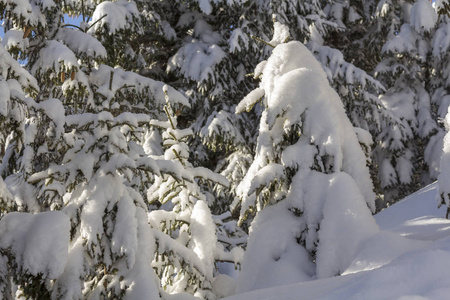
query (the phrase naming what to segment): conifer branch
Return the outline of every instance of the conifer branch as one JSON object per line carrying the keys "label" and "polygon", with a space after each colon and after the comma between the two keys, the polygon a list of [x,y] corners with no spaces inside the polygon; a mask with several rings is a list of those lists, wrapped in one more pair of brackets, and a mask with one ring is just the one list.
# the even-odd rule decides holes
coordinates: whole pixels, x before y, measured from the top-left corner
{"label": "conifer branch", "polygon": [[105,14],[87,28],[85,32],[86,32],[91,29],[94,25],[107,16],[109,14]]}
{"label": "conifer branch", "polygon": [[184,167],[185,165],[185,164],[182,159],[178,152],[174,149],[172,149],[172,150],[176,156],[177,158]]}
{"label": "conifer branch", "polygon": [[165,105],[164,108],[165,111],[167,116],[168,116],[169,121],[171,125],[172,129],[175,129],[175,127],[169,112],[168,109],[167,105]]}
{"label": "conifer branch", "polygon": [[251,38],[255,40],[263,43],[273,48],[275,48],[275,46],[256,36],[252,35],[251,34]]}
{"label": "conifer branch", "polygon": [[114,71],[111,71],[110,74],[109,89],[112,90],[112,84],[114,75]]}
{"label": "conifer branch", "polygon": [[76,28],[79,29],[79,30],[84,32],[82,28],[76,25],[72,24],[65,24],[60,27],[66,27],[71,26]]}

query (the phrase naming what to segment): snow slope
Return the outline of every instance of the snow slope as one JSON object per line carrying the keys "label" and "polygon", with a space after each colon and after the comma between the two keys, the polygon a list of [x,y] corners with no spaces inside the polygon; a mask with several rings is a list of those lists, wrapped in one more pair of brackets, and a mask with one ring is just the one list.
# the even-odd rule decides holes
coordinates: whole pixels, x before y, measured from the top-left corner
{"label": "snow slope", "polygon": [[366,241],[359,251],[354,260],[342,276],[258,290],[225,298],[229,300],[249,300],[272,299],[276,300],[295,299],[397,299],[405,300],[449,299],[450,289],[448,282],[450,275],[450,221],[445,219],[445,207],[438,209],[436,200],[437,184],[434,183],[386,209],[375,216],[381,231]]}

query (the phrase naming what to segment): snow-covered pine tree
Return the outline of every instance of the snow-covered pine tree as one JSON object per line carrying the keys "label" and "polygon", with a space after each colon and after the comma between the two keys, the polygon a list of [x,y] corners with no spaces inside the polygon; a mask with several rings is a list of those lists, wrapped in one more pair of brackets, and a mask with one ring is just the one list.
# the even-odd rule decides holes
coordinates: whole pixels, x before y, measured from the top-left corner
{"label": "snow-covered pine tree", "polygon": [[[338,26],[324,10],[323,4],[316,1],[294,1],[244,1],[246,2],[188,1],[181,5],[176,2],[156,2],[148,6],[148,10],[152,11],[148,16],[157,21],[161,28],[159,37],[153,37],[157,42],[150,45],[144,57],[152,62],[171,51],[174,55],[169,59],[167,67],[169,74],[176,74],[176,79],[168,80],[176,87],[184,91],[193,101],[191,113],[195,118],[189,122],[196,138],[190,144],[196,147],[195,163],[219,170],[230,180],[232,193],[227,197],[232,198],[236,186],[241,181],[249,166],[255,143],[254,138],[256,131],[254,127],[260,115],[260,108],[255,109],[251,115],[233,116],[232,112],[237,103],[235,99],[242,99],[254,86],[254,82],[244,79],[244,75],[253,71],[257,63],[267,57],[273,46],[285,40],[269,40],[274,29],[272,23],[274,18],[282,23],[291,27],[291,32],[280,26],[274,30],[286,30],[276,36],[285,39],[294,38],[305,42],[323,64],[334,87],[340,94],[346,105],[350,118],[355,125],[374,131],[378,130],[382,104],[377,100],[382,88],[379,83],[360,69],[345,60],[340,51],[324,46],[324,39],[332,32],[338,30]],[[152,63],[149,72],[161,73],[162,66],[158,63]],[[223,211],[229,201],[224,201],[216,211]],[[262,41],[269,41],[264,43],[250,42],[252,38]],[[178,49],[175,54],[173,49]]]}
{"label": "snow-covered pine tree", "polygon": [[[64,186],[62,190],[66,192],[63,196],[65,207],[63,211],[71,218],[71,239],[68,263],[64,272],[57,280],[52,294],[57,298],[77,299],[86,297],[115,298],[139,298],[146,295],[152,298],[160,297],[157,280],[151,267],[152,254],[155,250],[155,242],[147,222],[148,206],[142,194],[151,184],[152,174],[160,174],[159,164],[146,155],[142,146],[142,127],[150,122],[152,114],[157,116],[162,113],[162,105],[165,101],[163,90],[164,84],[120,69],[102,65],[97,69],[92,71],[89,77],[93,94],[92,103],[101,103],[97,111],[70,115],[66,117],[67,132],[65,136],[70,148],[65,154],[62,164],[32,176],[31,181],[52,180]],[[171,88],[166,88],[166,92],[170,95],[174,105],[187,105],[187,100]]]}
{"label": "snow-covered pine tree", "polygon": [[[275,27],[273,31],[285,31],[277,34],[280,40],[274,39],[265,43],[274,46],[287,39],[293,38],[303,42],[319,61],[326,72],[331,85],[340,96],[347,114],[353,125],[368,131],[375,137],[379,134],[383,124],[390,120],[389,112],[379,98],[380,94],[384,92],[384,87],[367,72],[354,64],[365,55],[367,49],[359,46],[353,46],[342,41],[361,37],[364,25],[370,24],[373,8],[373,4],[355,1],[349,2],[335,1],[331,3],[285,1],[281,3],[274,1],[259,2],[254,1],[253,5],[257,10],[244,10],[239,23],[243,31],[255,36],[268,37],[267,25],[274,18],[290,28],[285,30],[280,24]],[[370,138],[366,135],[359,135],[360,142],[365,149],[370,163],[371,157]],[[263,44],[249,43],[263,49],[266,54],[269,47]],[[376,170],[371,163],[371,173],[376,177]],[[366,54],[373,59],[374,55]],[[363,41],[355,40],[356,44]],[[349,47],[342,47],[345,43]],[[383,193],[378,188],[378,193]]]}
{"label": "snow-covered pine tree", "polygon": [[[41,211],[64,208],[63,212],[71,218],[68,224],[64,214],[51,219],[58,228],[54,251],[48,251],[48,255],[62,257],[53,264],[44,253],[29,248],[47,249],[39,245],[49,240],[30,242],[28,247],[14,247],[26,235],[20,234],[34,226],[38,234],[53,222],[27,222],[20,230],[4,231],[0,237],[2,266],[8,266],[2,276],[2,289],[7,288],[11,276],[23,296],[38,299],[53,297],[58,299],[105,298],[159,298],[159,288],[151,264],[155,243],[147,221],[147,205],[142,195],[151,183],[152,173],[160,174],[158,164],[148,157],[140,145],[142,134],[140,128],[151,119],[163,116],[164,94],[161,83],[118,68],[100,65],[101,61],[119,63],[120,52],[110,60],[105,46],[85,32],[102,21],[109,21],[101,28],[118,28],[123,19],[100,17],[80,26],[68,26],[62,23],[64,10],[73,12],[74,7],[62,2],[40,3],[21,1],[18,11],[15,3],[8,3],[2,7],[8,30],[3,41],[12,53],[20,46],[20,58],[26,60],[27,67],[38,80],[18,69],[19,64],[3,54],[2,74],[8,81],[3,95],[8,95],[8,86],[13,99],[2,99],[6,115],[11,114],[17,118],[18,131],[25,128],[23,136],[9,136],[10,144],[17,148],[17,160],[10,155],[3,159],[2,170],[7,177],[5,181],[13,191],[14,203],[19,209],[38,214],[25,216],[10,214],[1,225],[7,227],[21,220],[41,220]],[[183,96],[171,88],[165,88],[174,105],[189,104]],[[133,7],[133,3],[108,3],[110,17],[118,6]],[[26,263],[32,255],[42,255],[46,258],[32,266]],[[22,88],[39,90],[33,98],[23,96]],[[15,109],[17,102],[27,109],[27,118]],[[89,13],[82,2],[81,13]],[[25,34],[16,29],[24,27]],[[105,4],[98,9],[103,13]],[[10,293],[4,297],[13,297]],[[12,201],[1,201],[7,204]]]}
{"label": "snow-covered pine tree", "polygon": [[[200,165],[215,170],[220,170],[231,182],[232,190],[248,169],[251,150],[254,144],[255,122],[256,116],[251,114],[236,116],[233,112],[238,100],[251,90],[253,83],[245,79],[245,75],[253,69],[256,63],[252,49],[247,49],[250,45],[248,36],[238,29],[234,30],[239,19],[239,10],[243,9],[243,5],[216,1],[186,1],[181,4],[176,1],[152,1],[143,4],[146,12],[144,19],[156,22],[158,30],[146,28],[150,41],[144,42],[143,56],[148,63],[143,72],[157,76],[186,94],[192,101],[192,107],[179,117],[179,128],[191,128],[195,134],[189,139],[189,144],[193,149],[191,156],[194,165]],[[216,213],[223,213],[234,196],[225,190],[211,209]],[[242,55],[249,52],[253,55]]]}
{"label": "snow-covered pine tree", "polygon": [[[55,41],[50,41],[51,31],[61,24],[48,25],[59,16],[55,4],[49,3],[45,4],[39,1],[9,1],[1,4],[0,9],[5,32],[1,47],[2,99],[2,135],[5,134],[1,142],[2,156],[1,175],[5,180],[5,188],[11,192],[10,202],[1,208],[3,212],[16,210],[34,213],[59,206],[61,202],[52,204],[39,197],[35,188],[28,180],[32,174],[48,167],[51,162],[57,162],[61,157],[59,153],[64,121],[64,107],[49,93],[57,80],[62,62],[56,56],[51,65],[59,68],[52,78],[47,77],[36,79],[29,72],[41,50]],[[13,292],[17,291],[19,296],[44,299],[49,296],[48,289],[51,280],[55,279],[61,274],[64,263],[64,247],[67,254],[68,225],[66,216],[57,213],[43,217],[26,214],[7,214],[2,218],[0,244],[2,263],[2,288],[6,299],[14,298]],[[41,244],[49,244],[48,233],[56,239],[53,250]],[[47,230],[49,225],[58,226],[58,231]],[[22,59],[28,64],[24,67],[19,65],[18,59]],[[61,259],[46,259],[55,255],[61,255]],[[15,281],[16,289],[11,289],[11,281]],[[35,258],[47,255],[43,260]],[[43,239],[37,241],[35,235]],[[58,55],[52,52],[49,56]],[[46,84],[49,89],[43,88]]]}
{"label": "snow-covered pine tree", "polygon": [[229,249],[232,251],[225,251],[219,242],[216,232],[215,220],[211,214],[208,204],[214,201],[213,195],[202,190],[199,183],[208,184],[219,184],[227,187],[229,183],[226,178],[203,167],[194,167],[189,161],[189,148],[186,143],[189,136],[193,134],[192,129],[178,129],[177,115],[168,101],[165,110],[168,118],[165,122],[155,121],[150,122],[155,126],[163,129],[162,139],[165,151],[163,155],[153,157],[160,160],[160,169],[166,172],[156,177],[155,182],[148,192],[149,202],[161,207],[149,213],[149,221],[154,230],[157,247],[155,258],[152,265],[161,280],[161,284],[165,291],[172,294],[186,292],[204,299],[212,299],[216,297],[213,288],[215,281],[223,280],[215,270],[215,261],[234,261],[239,258],[240,248]]}
{"label": "snow-covered pine tree", "polygon": [[385,192],[385,202],[390,203],[428,183],[437,177],[439,156],[437,149],[441,149],[442,129],[438,126],[436,111],[433,107],[431,100],[432,91],[438,87],[432,85],[432,70],[435,66],[432,57],[431,41],[437,20],[437,16],[430,2],[423,0],[419,0],[410,8],[409,19],[398,30],[391,35],[382,50],[384,58],[377,67],[378,78],[389,90],[380,98],[391,114],[391,118],[384,126],[380,134],[376,137],[377,143],[374,152],[374,162],[379,168],[378,174],[381,187]]}
{"label": "snow-covered pine tree", "polygon": [[[432,85],[432,102],[438,109],[438,116],[444,120],[444,124],[447,132],[443,140],[443,151],[441,156],[438,180],[439,185],[438,200],[439,205],[447,205],[447,213],[446,218],[449,218],[450,212],[450,193],[448,189],[449,184],[449,175],[448,171],[450,147],[450,134],[449,136],[450,116],[448,110],[450,106],[450,96],[449,92],[450,82],[450,55],[449,51],[450,45],[450,2],[445,1],[436,1],[435,8],[438,14],[438,18],[437,27],[432,40],[432,50],[434,65],[434,71]],[[438,156],[431,151],[427,152]]]}
{"label": "snow-covered pine tree", "polygon": [[359,243],[378,229],[371,215],[375,209],[373,188],[366,162],[366,158],[361,148],[353,126],[348,119],[338,95],[331,87],[321,65],[302,43],[295,41],[276,46],[269,59],[256,67],[255,76],[262,78],[260,86],[243,99],[237,108],[238,113],[251,109],[258,101],[262,101],[264,109],[260,123],[256,155],[248,173],[238,188],[239,197],[233,205],[240,210],[240,223],[256,214],[251,224],[249,240],[238,285],[240,292],[268,286],[308,280],[315,276],[319,278],[337,275],[350,263],[351,257]]}
{"label": "snow-covered pine tree", "polygon": [[[431,104],[438,118],[445,119],[449,105],[450,107],[450,92],[449,94],[450,83],[450,6],[448,1],[436,1],[435,5],[435,9],[438,15],[438,21],[431,41],[432,53],[431,62],[432,60],[432,69],[429,87],[431,99]],[[438,130],[438,133],[432,136],[425,152],[424,157],[429,167],[430,177],[435,179],[442,169],[437,165],[440,161],[441,141],[443,140],[444,130]]]}
{"label": "snow-covered pine tree", "polygon": [[2,7],[4,19],[5,36],[2,42],[7,50],[17,59],[21,59],[25,64],[25,68],[38,80],[34,79],[37,91],[23,101],[27,105],[26,124],[26,138],[17,150],[21,154],[14,160],[17,165],[15,174],[2,174],[6,176],[11,175],[8,181],[12,182],[11,187],[16,186],[25,202],[18,204],[21,210],[38,212],[37,211],[57,208],[61,203],[52,202],[48,195],[39,194],[36,198],[31,194],[36,193],[27,181],[32,174],[47,169],[50,162],[57,163],[61,161],[67,146],[63,141],[65,109],[70,113],[83,109],[86,105],[82,101],[89,92],[86,74],[80,69],[84,62],[97,63],[107,55],[104,47],[96,40],[79,29],[69,28],[68,24],[64,24],[64,16],[63,11],[67,8],[63,2],[51,3],[39,1],[8,2]]}

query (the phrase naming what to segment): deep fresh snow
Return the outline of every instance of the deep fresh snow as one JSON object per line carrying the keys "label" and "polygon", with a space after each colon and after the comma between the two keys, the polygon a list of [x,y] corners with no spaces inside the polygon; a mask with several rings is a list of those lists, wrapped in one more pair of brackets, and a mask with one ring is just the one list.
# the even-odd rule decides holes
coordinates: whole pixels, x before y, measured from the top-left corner
{"label": "deep fresh snow", "polygon": [[274,299],[278,300],[295,299],[397,299],[405,300],[448,299],[450,292],[448,281],[450,274],[450,220],[445,219],[446,208],[442,207],[438,210],[436,201],[437,184],[434,183],[413,194],[379,213],[375,217],[381,231],[367,240],[359,250],[352,263],[341,276],[275,287],[268,289],[262,289],[226,298],[228,300],[247,300]]}

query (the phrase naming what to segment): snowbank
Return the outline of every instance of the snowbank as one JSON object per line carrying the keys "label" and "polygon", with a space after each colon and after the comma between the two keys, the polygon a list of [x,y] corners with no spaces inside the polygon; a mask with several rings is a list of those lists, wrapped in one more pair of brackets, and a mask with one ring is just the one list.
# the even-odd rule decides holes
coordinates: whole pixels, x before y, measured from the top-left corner
{"label": "snowbank", "polygon": [[450,291],[447,279],[450,275],[450,221],[442,218],[445,214],[445,207],[438,209],[436,203],[437,183],[425,188],[384,210],[374,217],[382,230],[364,243],[360,248],[353,261],[341,276],[298,283],[262,289],[225,298],[229,300],[257,300],[261,299],[270,300],[299,299],[299,295],[304,299],[327,299],[331,300],[350,299],[447,299]]}

